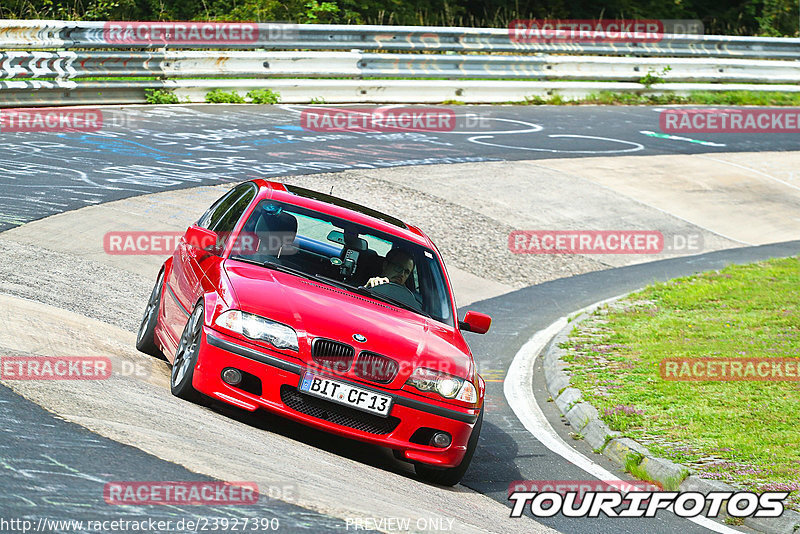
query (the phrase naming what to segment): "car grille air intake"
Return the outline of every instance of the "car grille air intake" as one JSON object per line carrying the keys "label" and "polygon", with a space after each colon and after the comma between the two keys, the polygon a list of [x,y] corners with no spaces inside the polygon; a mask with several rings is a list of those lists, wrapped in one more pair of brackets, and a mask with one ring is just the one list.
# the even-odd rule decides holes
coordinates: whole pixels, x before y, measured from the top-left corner
{"label": "car grille air intake", "polygon": [[325,368],[338,373],[344,373],[348,371],[353,360],[355,352],[353,347],[349,345],[335,341],[321,338],[316,338],[312,343],[312,357],[315,362]]}
{"label": "car grille air intake", "polygon": [[313,397],[301,393],[294,387],[284,384],[280,389],[281,398],[284,404],[294,410],[313,417],[368,433],[382,435],[388,434],[395,430],[400,423],[400,419],[392,416],[382,417]]}
{"label": "car grille air intake", "polygon": [[368,380],[380,383],[390,383],[396,376],[398,369],[398,363],[392,359],[382,355],[366,351],[362,351],[355,365],[354,372],[358,377]]}

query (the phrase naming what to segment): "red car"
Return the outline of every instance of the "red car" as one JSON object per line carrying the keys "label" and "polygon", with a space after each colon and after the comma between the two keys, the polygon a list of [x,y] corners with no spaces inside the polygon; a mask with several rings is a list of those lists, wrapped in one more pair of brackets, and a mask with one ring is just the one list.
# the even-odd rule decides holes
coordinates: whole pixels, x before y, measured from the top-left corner
{"label": "red car", "polygon": [[443,485],[455,485],[463,476],[475,451],[481,426],[485,385],[460,330],[485,334],[492,320],[484,314],[470,312],[459,322],[450,284],[439,251],[423,232],[392,217],[351,202],[303,188],[258,179],[238,185],[217,201],[184,235],[174,253],[162,266],[137,335],[137,349],[172,362],[171,393],[186,400],[199,400],[205,396],[248,410],[265,409],[318,429],[393,449],[397,458],[413,463],[420,478]]}

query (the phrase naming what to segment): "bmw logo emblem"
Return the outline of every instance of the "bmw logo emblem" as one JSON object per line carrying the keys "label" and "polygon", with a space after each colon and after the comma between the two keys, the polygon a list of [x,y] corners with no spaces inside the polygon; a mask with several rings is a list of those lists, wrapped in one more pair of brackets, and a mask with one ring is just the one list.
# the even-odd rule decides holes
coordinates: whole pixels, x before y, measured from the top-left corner
{"label": "bmw logo emblem", "polygon": [[358,342],[363,343],[367,341],[367,338],[364,336],[360,334],[354,334],[353,337],[354,340]]}

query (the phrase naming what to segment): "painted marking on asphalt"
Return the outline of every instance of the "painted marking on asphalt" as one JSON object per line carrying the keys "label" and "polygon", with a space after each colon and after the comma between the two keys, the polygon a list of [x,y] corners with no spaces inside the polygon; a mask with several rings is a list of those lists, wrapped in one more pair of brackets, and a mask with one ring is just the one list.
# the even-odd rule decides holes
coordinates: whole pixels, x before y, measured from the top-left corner
{"label": "painted marking on asphalt", "polygon": [[727,146],[726,144],[722,144],[709,141],[699,140],[684,137],[661,133],[650,131],[640,131],[640,133],[647,136],[652,137],[663,139],[685,141],[706,146],[721,147]]}
{"label": "painted marking on asphalt", "polygon": [[457,117],[466,117],[472,119],[476,119],[480,121],[486,120],[490,120],[502,122],[521,124],[528,127],[527,129],[509,130],[487,131],[483,130],[473,131],[455,131],[445,132],[450,134],[469,135],[479,134],[498,135],[530,133],[534,133],[543,130],[543,126],[537,124],[519,120],[480,116],[473,113],[468,113],[464,114],[456,114]]}
{"label": "painted marking on asphalt", "polygon": [[[475,113],[459,113],[453,115],[456,117],[463,117],[479,121],[487,121],[489,120],[523,125],[525,128],[513,130],[499,130],[491,131],[487,130],[469,131],[451,130],[453,131],[435,132],[438,134],[447,134],[470,135],[479,134],[490,135],[500,135],[530,133],[534,133],[542,130],[543,126],[533,123],[516,119],[508,119],[496,117],[481,116]],[[280,107],[289,112],[299,114],[305,109],[313,109],[317,110],[322,109],[339,110],[339,106],[327,108],[321,106],[307,105],[285,105]],[[386,105],[377,107],[374,109],[389,109],[409,107],[405,105]],[[364,112],[356,110],[355,114],[363,114]],[[365,133],[363,132],[352,132],[355,133]],[[304,128],[297,127],[301,130]]]}
{"label": "painted marking on asphalt", "polygon": [[[522,346],[515,356],[509,368],[504,386],[504,393],[509,405],[519,420],[532,436],[553,452],[596,478],[600,480],[622,480],[573,448],[558,435],[549,423],[534,397],[531,386],[534,364],[539,353],[549,341],[555,335],[568,324],[566,315],[536,334]],[[736,534],[742,532],[716,522],[706,517],[699,516],[694,518],[686,518],[694,523],[721,534]],[[618,299],[624,295],[620,295],[594,304],[570,314],[582,313]],[[672,511],[673,506],[666,509]]]}
{"label": "painted marking on asphalt", "polygon": [[479,374],[483,377],[485,382],[503,382],[506,373],[505,369],[479,369]]}
{"label": "painted marking on asphalt", "polygon": [[611,138],[569,134],[554,134],[547,136],[551,138],[572,138],[589,139],[614,142],[633,146],[633,148],[610,150],[568,150],[550,149],[530,147],[524,147],[485,142],[480,140],[493,137],[492,135],[485,135],[472,137],[467,140],[480,145],[511,149],[555,153],[588,154],[605,154],[634,152],[644,150],[644,145],[634,142]]}
{"label": "painted marking on asphalt", "polygon": [[753,173],[764,177],[768,179],[782,184],[794,189],[800,190],[800,187],[775,177],[771,175],[743,165],[738,164],[728,161],[710,157],[701,155],[697,156],[703,159],[708,159],[720,163],[733,166]]}

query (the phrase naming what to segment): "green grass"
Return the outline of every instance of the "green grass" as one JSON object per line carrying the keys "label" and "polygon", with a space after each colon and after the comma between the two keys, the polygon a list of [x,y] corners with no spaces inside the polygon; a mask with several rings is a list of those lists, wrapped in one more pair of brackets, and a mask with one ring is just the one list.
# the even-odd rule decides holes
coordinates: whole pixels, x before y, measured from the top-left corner
{"label": "green grass", "polygon": [[269,89],[253,89],[247,93],[246,97],[250,98],[253,104],[277,104],[280,100],[280,94]]}
{"label": "green grass", "polygon": [[146,101],[149,104],[179,104],[179,98],[171,90],[165,90],[145,89]]}
{"label": "green grass", "polygon": [[717,92],[693,91],[687,96],[673,94],[655,95],[647,95],[635,93],[616,93],[608,91],[602,91],[581,99],[573,100],[566,100],[560,94],[555,94],[547,98],[536,96],[528,97],[525,101],[517,102],[509,102],[509,104],[546,105],[579,105],[584,104],[607,105],[658,105],[681,104],[716,105],[783,106],[800,106],[800,93],[792,93],[772,91],[721,91]]}
{"label": "green grass", "polygon": [[245,103],[244,97],[243,97],[235,91],[229,92],[222,91],[221,89],[214,89],[206,93],[205,99],[207,103],[232,103],[234,104]]}
{"label": "green grass", "polygon": [[567,343],[572,386],[581,389],[584,398],[595,406],[609,426],[648,446],[654,454],[694,468],[700,477],[719,480],[756,491],[793,490],[786,504],[800,510],[800,382],[710,382],[666,381],[660,377],[659,362],[666,357],[694,358],[707,357],[798,358],[800,354],[800,258],[789,258],[724,269],[653,285],[608,307],[607,314],[596,314],[580,324]]}

